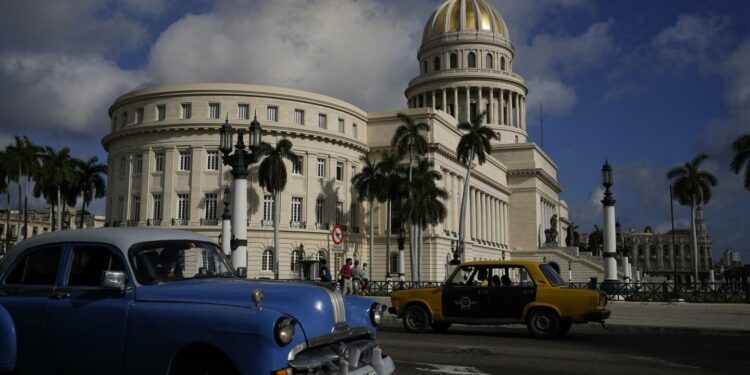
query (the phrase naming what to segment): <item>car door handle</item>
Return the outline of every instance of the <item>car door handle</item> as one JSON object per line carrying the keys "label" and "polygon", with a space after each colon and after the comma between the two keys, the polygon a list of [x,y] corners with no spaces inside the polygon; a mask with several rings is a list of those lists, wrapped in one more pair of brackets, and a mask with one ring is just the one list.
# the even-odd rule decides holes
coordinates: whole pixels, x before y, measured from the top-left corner
{"label": "car door handle", "polygon": [[60,300],[65,299],[70,297],[70,293],[64,292],[55,292],[52,296],[53,299]]}

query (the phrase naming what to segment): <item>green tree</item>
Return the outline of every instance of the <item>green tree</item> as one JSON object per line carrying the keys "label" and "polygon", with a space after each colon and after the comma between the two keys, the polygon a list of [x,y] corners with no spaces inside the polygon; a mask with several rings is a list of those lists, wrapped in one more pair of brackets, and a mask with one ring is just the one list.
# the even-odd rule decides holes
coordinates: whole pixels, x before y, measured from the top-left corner
{"label": "green tree", "polygon": [[577,246],[578,244],[578,239],[577,230],[579,226],[572,222],[571,222],[568,227],[566,233],[566,237],[565,242],[567,247],[573,246]]}
{"label": "green tree", "polygon": [[[395,270],[390,270],[391,238],[393,226],[392,220],[393,218],[393,203],[397,201],[399,208],[401,207],[400,200],[404,193],[404,178],[400,170],[399,165],[401,161],[401,157],[396,152],[386,151],[383,154],[378,164],[380,172],[385,180],[384,185],[386,189],[386,193],[385,198],[387,214],[386,227],[386,247],[385,260],[386,278]],[[399,221],[399,228],[402,222]]]}
{"label": "green tree", "polygon": [[730,165],[731,169],[735,174],[739,174],[744,166],[744,187],[748,190],[750,190],[750,134],[746,134],[737,138],[732,145],[734,153],[734,156]]}
{"label": "green tree", "polygon": [[352,183],[357,193],[357,198],[359,202],[367,201],[370,207],[369,231],[368,258],[372,264],[373,257],[374,237],[374,210],[376,201],[384,201],[386,197],[387,191],[385,182],[385,178],[380,171],[380,163],[375,163],[367,156],[363,156],[359,159],[364,163],[361,171],[352,177]]}
{"label": "green tree", "polygon": [[280,243],[279,239],[280,211],[280,194],[285,189],[287,182],[287,171],[284,159],[286,159],[293,163],[298,163],[299,159],[297,155],[292,152],[293,143],[287,139],[281,139],[274,147],[267,143],[263,142],[259,148],[261,155],[266,157],[261,161],[259,168],[259,180],[260,186],[266,189],[274,198],[274,278],[279,280],[279,267]]}
{"label": "green tree", "polygon": [[[25,136],[15,136],[13,144],[9,145],[6,149],[6,159],[5,164],[9,177],[18,184],[19,195],[18,206],[18,229],[22,227],[21,221],[22,217],[21,212],[23,211],[22,206],[27,200],[27,192],[30,176],[35,174],[39,167],[39,160],[40,156],[44,150],[42,147],[36,145]],[[22,235],[26,238],[26,229]]]}
{"label": "green tree", "polygon": [[689,206],[691,210],[691,223],[694,271],[694,282],[698,283],[698,265],[699,259],[698,252],[697,235],[695,223],[695,213],[697,206],[707,204],[710,200],[712,196],[712,187],[715,187],[718,183],[717,179],[709,172],[700,169],[702,163],[708,159],[708,155],[702,154],[680,167],[674,168],[668,172],[667,177],[673,181],[674,198],[682,205]]}
{"label": "green tree", "polygon": [[71,203],[75,204],[75,194],[68,193],[76,190],[78,183],[76,172],[77,159],[71,157],[69,148],[65,147],[56,152],[53,148],[47,146],[44,153],[41,155],[42,165],[37,171],[36,178],[35,195],[38,193],[45,196],[48,201],[58,206],[57,213],[57,219],[54,228],[58,229],[62,229],[62,221],[63,205],[66,203],[70,204],[71,194],[73,199]]}
{"label": "green tree", "polygon": [[601,254],[603,246],[603,230],[596,225],[594,225],[594,231],[589,235],[588,242],[588,246],[587,251],[591,252],[592,256],[598,256]]}
{"label": "green tree", "polygon": [[414,171],[412,182],[408,184],[411,198],[404,202],[405,210],[408,214],[408,218],[410,222],[416,224],[416,261],[411,262],[416,265],[415,280],[421,280],[423,237],[424,230],[431,226],[437,225],[443,221],[447,215],[447,209],[443,203],[448,196],[447,191],[439,187],[436,182],[442,179],[442,175],[438,172],[434,170],[434,166],[433,162],[425,158],[418,158]]}
{"label": "green tree", "polygon": [[466,207],[469,191],[471,173],[475,157],[480,165],[484,163],[491,150],[490,140],[496,137],[495,133],[488,127],[482,124],[487,112],[482,112],[476,116],[469,122],[459,123],[458,129],[466,132],[461,138],[457,146],[456,152],[459,160],[467,169],[461,203],[459,222],[459,237],[458,242],[459,252],[463,261],[465,254],[465,223]]}
{"label": "green tree", "polygon": [[[416,123],[411,117],[403,113],[399,113],[398,118],[403,122],[396,130],[392,138],[391,144],[402,157],[408,155],[409,159],[408,182],[411,183],[413,179],[414,157],[428,152],[428,143],[424,133],[430,132],[430,128],[427,123],[423,122]],[[415,224],[410,222],[410,231],[409,231],[412,280],[416,271],[415,265],[415,254],[417,245],[415,233],[417,228]],[[409,217],[412,215],[406,214],[405,217]]]}
{"label": "green tree", "polygon": [[84,228],[84,214],[87,207],[94,198],[102,198],[106,196],[106,184],[104,176],[108,173],[106,164],[102,164],[98,162],[98,157],[95,156],[86,161],[78,160],[76,168],[78,191],[82,196],[82,202],[80,222],[79,228]]}

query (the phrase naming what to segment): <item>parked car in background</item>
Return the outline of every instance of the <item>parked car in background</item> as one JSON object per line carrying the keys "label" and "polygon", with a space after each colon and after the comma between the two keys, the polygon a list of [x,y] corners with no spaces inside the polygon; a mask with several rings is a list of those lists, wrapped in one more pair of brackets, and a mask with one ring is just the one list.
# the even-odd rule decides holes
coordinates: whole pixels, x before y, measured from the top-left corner
{"label": "parked car in background", "polygon": [[546,338],[565,335],[574,323],[602,322],[609,317],[610,311],[606,310],[607,298],[605,293],[595,290],[569,288],[550,264],[518,261],[482,261],[464,263],[458,266],[441,287],[395,291],[391,295],[392,306],[390,312],[403,318],[404,327],[411,332],[424,332],[429,326],[438,331],[447,330],[453,323],[477,325],[514,324],[525,323],[530,333],[537,337]]}
{"label": "parked car in background", "polygon": [[234,270],[229,260],[208,237],[187,232],[152,229],[105,228],[57,232],[36,236],[15,246],[0,264],[0,371],[19,369],[45,373],[86,374],[389,374],[394,371],[393,359],[383,354],[374,340],[384,311],[383,306],[365,298],[351,297],[313,285],[266,281],[253,281],[244,279],[244,269]]}

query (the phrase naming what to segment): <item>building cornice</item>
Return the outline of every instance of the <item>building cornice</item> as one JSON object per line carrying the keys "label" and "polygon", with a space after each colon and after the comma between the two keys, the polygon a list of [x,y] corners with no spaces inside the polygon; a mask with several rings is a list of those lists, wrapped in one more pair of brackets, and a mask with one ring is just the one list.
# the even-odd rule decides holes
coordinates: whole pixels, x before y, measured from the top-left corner
{"label": "building cornice", "polygon": [[563,191],[562,185],[553,177],[547,173],[544,169],[540,168],[534,168],[530,169],[510,169],[508,173],[508,177],[534,177],[539,179],[554,190],[558,194]]}

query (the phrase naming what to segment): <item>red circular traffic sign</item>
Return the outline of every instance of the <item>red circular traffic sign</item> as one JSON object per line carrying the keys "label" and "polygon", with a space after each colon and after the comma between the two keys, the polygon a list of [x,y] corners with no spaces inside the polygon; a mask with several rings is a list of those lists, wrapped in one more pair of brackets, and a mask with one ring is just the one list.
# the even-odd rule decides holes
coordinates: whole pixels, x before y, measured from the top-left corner
{"label": "red circular traffic sign", "polygon": [[340,225],[336,225],[331,229],[331,234],[332,240],[335,245],[340,245],[344,240],[344,234],[343,230]]}

